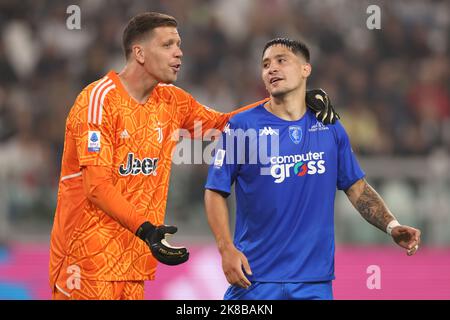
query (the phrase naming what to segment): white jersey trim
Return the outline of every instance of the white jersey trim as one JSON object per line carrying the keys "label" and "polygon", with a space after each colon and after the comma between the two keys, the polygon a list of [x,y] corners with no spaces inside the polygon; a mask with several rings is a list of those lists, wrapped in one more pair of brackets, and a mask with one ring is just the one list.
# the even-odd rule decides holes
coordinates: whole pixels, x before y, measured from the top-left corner
{"label": "white jersey trim", "polygon": [[97,124],[101,124],[102,116],[103,102],[108,92],[116,87],[112,80],[106,76],[100,81],[100,82],[96,84],[91,93],[89,98],[88,119],[88,123]]}
{"label": "white jersey trim", "polygon": [[76,173],[68,175],[62,177],[61,180],[62,181],[69,179],[70,179],[81,176],[82,174],[82,172],[77,172],[79,173]]}
{"label": "white jersey trim", "polygon": [[70,294],[65,291],[56,284],[55,285],[55,286],[57,289],[59,291],[63,294],[68,297],[70,297]]}

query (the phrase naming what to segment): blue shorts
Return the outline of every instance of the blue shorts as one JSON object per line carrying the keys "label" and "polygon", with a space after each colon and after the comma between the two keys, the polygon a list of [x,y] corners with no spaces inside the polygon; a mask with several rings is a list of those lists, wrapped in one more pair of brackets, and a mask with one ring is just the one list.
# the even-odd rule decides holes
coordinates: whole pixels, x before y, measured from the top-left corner
{"label": "blue shorts", "polygon": [[224,296],[224,300],[333,300],[332,281],[326,281],[322,282],[300,282],[292,283],[270,282],[252,282],[251,286],[247,289],[242,288],[235,286],[230,286]]}

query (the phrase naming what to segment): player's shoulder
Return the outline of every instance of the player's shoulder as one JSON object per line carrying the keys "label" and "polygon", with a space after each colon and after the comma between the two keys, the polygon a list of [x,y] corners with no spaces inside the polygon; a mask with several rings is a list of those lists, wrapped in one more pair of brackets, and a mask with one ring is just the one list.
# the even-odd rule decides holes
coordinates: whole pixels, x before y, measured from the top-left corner
{"label": "player's shoulder", "polygon": [[332,124],[325,124],[318,119],[313,111],[309,108],[307,108],[306,115],[308,118],[307,122],[310,126],[309,131],[312,132],[327,130],[331,129],[332,130],[338,130],[340,131],[345,130],[340,120],[338,119]]}
{"label": "player's shoulder", "polygon": [[84,87],[76,98],[76,102],[83,105],[87,105],[95,103],[103,102],[107,96],[111,95],[111,93],[116,91],[116,85],[112,78],[106,75],[101,78],[90,83]]}
{"label": "player's shoulder", "polygon": [[100,96],[108,94],[111,90],[115,90],[116,89],[116,85],[114,80],[111,76],[109,72],[108,74],[102,77],[101,78],[90,83],[83,88],[81,92],[83,94],[96,94]]}
{"label": "player's shoulder", "polygon": [[191,96],[188,92],[181,88],[172,84],[169,84],[159,83],[155,89],[159,97],[160,97],[167,101],[171,101],[175,100],[186,99],[190,97]]}
{"label": "player's shoulder", "polygon": [[106,75],[101,78],[90,83],[84,87],[78,95],[70,112],[69,116],[76,114],[78,118],[83,119],[87,118],[88,122],[97,123],[101,123],[101,118],[103,114],[103,109],[105,105],[109,105],[107,102],[112,94],[117,91],[116,85],[113,79],[108,75]]}
{"label": "player's shoulder", "polygon": [[323,139],[330,138],[334,139],[336,143],[337,143],[343,139],[347,136],[345,129],[343,125],[339,119],[333,124],[325,124],[318,119],[317,118],[312,110],[308,109],[307,110],[306,134],[315,135],[319,134]]}
{"label": "player's shoulder", "polygon": [[346,131],[341,121],[339,120],[335,120],[337,121],[333,124],[328,124],[324,127],[330,128],[331,133],[332,133],[336,143],[340,143],[340,142],[345,140],[348,139],[348,136]]}
{"label": "player's shoulder", "polygon": [[333,124],[328,124],[327,126],[331,128],[335,131],[339,133],[339,134],[346,133],[345,127],[344,126],[340,120],[339,119]]}
{"label": "player's shoulder", "polygon": [[235,127],[251,127],[254,122],[262,115],[261,110],[262,107],[263,109],[263,103],[258,104],[254,105],[250,105],[249,104],[250,108],[244,111],[240,112],[236,114],[231,118],[230,119],[230,124]]}

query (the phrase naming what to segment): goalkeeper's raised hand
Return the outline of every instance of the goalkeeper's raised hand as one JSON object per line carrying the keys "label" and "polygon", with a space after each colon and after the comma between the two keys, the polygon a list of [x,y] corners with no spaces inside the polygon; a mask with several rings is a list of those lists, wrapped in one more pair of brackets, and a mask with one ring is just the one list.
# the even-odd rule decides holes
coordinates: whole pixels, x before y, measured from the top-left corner
{"label": "goalkeeper's raised hand", "polygon": [[335,124],[336,120],[340,118],[339,114],[335,111],[327,94],[323,89],[314,89],[306,91],[306,104],[315,114],[317,119],[324,124]]}
{"label": "goalkeeper's raised hand", "polygon": [[166,235],[177,233],[177,227],[173,226],[159,225],[161,226],[155,226],[149,222],[144,222],[138,229],[136,235],[141,239],[146,242],[155,258],[160,262],[169,265],[177,265],[186,262],[189,257],[189,251],[184,247],[173,247],[167,242]]}

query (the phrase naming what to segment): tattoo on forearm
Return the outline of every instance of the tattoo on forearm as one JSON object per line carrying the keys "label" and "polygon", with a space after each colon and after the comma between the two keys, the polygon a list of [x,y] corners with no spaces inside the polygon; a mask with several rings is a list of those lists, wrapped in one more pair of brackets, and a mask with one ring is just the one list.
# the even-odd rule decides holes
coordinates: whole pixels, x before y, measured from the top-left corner
{"label": "tattoo on forearm", "polygon": [[355,204],[355,208],[357,209],[364,219],[381,230],[385,232],[386,228],[390,221],[394,220],[395,218],[389,211],[381,197],[379,195],[369,184],[365,183],[363,191],[357,200]]}

